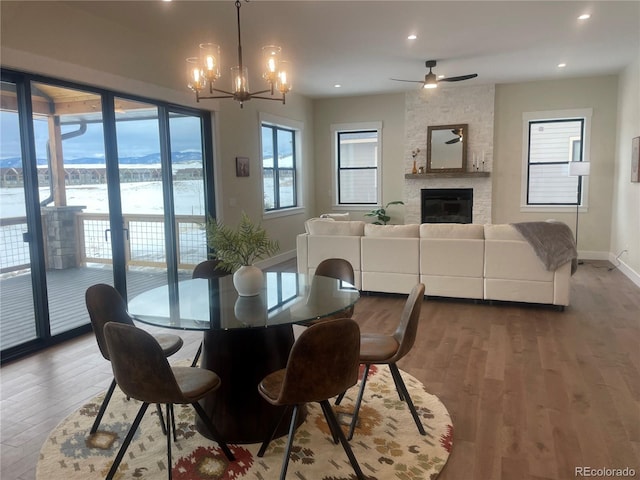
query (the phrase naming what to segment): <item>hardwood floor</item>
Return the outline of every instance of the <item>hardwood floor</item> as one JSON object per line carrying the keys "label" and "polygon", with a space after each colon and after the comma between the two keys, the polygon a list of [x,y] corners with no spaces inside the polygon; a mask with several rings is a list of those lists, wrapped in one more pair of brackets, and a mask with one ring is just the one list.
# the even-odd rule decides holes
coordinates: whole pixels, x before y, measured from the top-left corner
{"label": "hardwood floor", "polygon": [[[454,431],[453,451],[438,480],[560,480],[576,478],[574,467],[611,468],[632,467],[640,479],[640,289],[617,270],[609,271],[607,262],[585,262],[572,279],[572,305],[562,312],[545,307],[508,304],[480,305],[465,301],[430,299],[424,302],[417,341],[409,355],[400,362],[400,367],[423,382],[428,391],[439,396],[452,416]],[[1,367],[1,479],[33,480],[40,447],[53,427],[84,402],[107,387],[111,379],[111,366],[100,356],[92,334]],[[397,296],[365,296],[357,303],[355,316],[364,331],[390,331],[395,327],[405,299]],[[201,337],[197,332],[181,332],[186,344],[172,359],[187,358],[197,350]]]}

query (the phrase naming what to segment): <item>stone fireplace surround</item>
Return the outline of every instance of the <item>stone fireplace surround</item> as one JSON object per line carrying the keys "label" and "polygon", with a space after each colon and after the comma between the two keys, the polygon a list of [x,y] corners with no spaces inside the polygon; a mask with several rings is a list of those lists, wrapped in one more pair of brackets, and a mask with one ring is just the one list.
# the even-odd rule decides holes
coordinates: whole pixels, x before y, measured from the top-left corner
{"label": "stone fireplace surround", "polygon": [[473,188],[473,208],[472,213],[473,223],[478,224],[491,224],[491,177],[480,177],[478,178],[445,178],[405,179],[405,224],[416,223],[421,223],[421,190],[429,188]]}
{"label": "stone fireplace surround", "polygon": [[[471,164],[474,158],[484,158],[484,165],[479,166],[478,171],[491,172],[493,155],[494,111],[495,85],[465,86],[454,85],[438,88],[434,91],[420,90],[407,93],[405,97],[405,174],[410,174],[413,165],[412,150],[419,148],[420,152],[416,158],[417,166],[425,166],[426,160],[427,128],[431,125],[445,125],[465,123],[469,125],[467,153],[469,172],[473,170]],[[421,223],[421,189],[430,188],[473,188],[473,224],[491,224],[492,181],[490,174],[486,176],[463,175],[452,174],[405,175],[403,200],[405,204],[405,224]]]}

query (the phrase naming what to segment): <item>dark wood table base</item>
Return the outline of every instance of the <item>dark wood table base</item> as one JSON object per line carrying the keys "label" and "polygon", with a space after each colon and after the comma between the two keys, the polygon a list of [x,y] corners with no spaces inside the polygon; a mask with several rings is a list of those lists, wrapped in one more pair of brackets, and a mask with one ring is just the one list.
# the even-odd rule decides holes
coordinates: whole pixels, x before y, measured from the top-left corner
{"label": "dark wood table base", "polygon": [[[283,408],[272,406],[262,398],[258,392],[258,384],[266,375],[280,369],[285,368],[290,350],[294,342],[293,330],[291,324],[266,328],[255,328],[205,331],[201,361],[201,367],[214,371],[221,379],[221,386],[201,403],[225,441],[238,444],[260,443],[264,440],[275,422],[280,418]],[[281,423],[276,434],[278,436],[287,435],[291,416],[288,413]],[[206,426],[197,419],[196,428],[204,437],[211,438]],[[302,409],[298,423],[303,423],[306,414],[306,409]]]}

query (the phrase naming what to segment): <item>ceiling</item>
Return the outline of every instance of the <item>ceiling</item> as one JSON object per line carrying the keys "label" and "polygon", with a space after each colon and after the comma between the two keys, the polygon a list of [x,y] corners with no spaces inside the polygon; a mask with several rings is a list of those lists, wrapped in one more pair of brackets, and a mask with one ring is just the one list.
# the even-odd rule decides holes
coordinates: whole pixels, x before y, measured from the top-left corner
{"label": "ceiling", "polygon": [[[476,73],[478,77],[456,85],[474,85],[575,77],[616,73],[640,56],[640,1],[632,1],[387,1],[284,1],[252,0],[241,5],[243,60],[252,74],[252,90],[262,89],[257,66],[261,45],[281,44],[286,58],[293,64],[293,85],[296,92],[313,98],[397,92],[420,88],[419,84],[393,82],[390,78],[422,80],[428,71],[424,65],[425,60],[434,59],[439,62],[434,72],[448,77]],[[184,59],[197,54],[197,44],[209,41],[221,44],[224,66],[231,67],[237,60],[236,10],[233,1],[146,0],[142,1],[73,1],[59,3],[90,19],[111,25],[116,33],[138,39],[131,48],[141,62],[161,63],[165,73],[157,82],[177,89],[184,89],[186,79]],[[225,67],[219,88],[230,89],[230,75]],[[591,13],[591,19],[581,21],[576,18],[582,13]],[[409,34],[417,34],[417,40],[407,40]],[[568,66],[558,68],[560,62]]]}

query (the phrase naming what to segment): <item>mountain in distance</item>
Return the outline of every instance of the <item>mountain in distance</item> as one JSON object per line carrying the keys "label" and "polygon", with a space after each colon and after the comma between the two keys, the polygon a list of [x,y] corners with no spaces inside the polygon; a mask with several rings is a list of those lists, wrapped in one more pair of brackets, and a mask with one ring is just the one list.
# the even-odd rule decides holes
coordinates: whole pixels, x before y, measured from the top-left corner
{"label": "mountain in distance", "polygon": [[[124,157],[120,158],[119,163],[123,165],[160,165],[160,152],[137,157]],[[192,150],[180,152],[172,152],[172,164],[188,163],[196,161],[201,162],[202,158],[201,152]],[[77,165],[98,165],[105,166],[104,158],[88,157],[81,158],[69,159],[64,162],[66,166]],[[0,168],[22,168],[21,157],[9,157],[11,158],[0,159]],[[42,157],[37,160],[37,166],[46,166],[48,161]]]}

